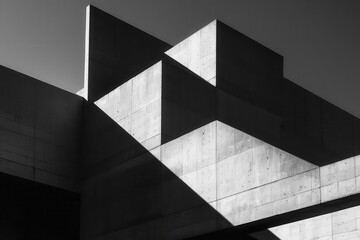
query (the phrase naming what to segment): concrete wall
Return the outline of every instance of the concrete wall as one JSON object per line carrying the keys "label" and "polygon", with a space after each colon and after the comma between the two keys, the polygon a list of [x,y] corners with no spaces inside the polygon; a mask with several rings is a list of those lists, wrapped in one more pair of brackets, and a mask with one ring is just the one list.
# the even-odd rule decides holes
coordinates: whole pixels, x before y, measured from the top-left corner
{"label": "concrete wall", "polygon": [[99,48],[97,52],[100,61],[89,62],[89,74],[97,81],[105,79],[106,85],[112,91],[95,102],[100,109],[90,103],[85,105],[82,205],[82,239],[111,239],[126,238],[173,239],[191,237],[236,226],[240,227],[259,222],[269,226],[279,216],[288,216],[301,210],[313,209],[315,215],[323,205],[329,204],[339,208],[337,200],[350,201],[348,196],[356,197],[360,190],[357,171],[358,157],[354,157],[359,150],[360,136],[360,121],[282,77],[283,60],[281,56],[221,23],[215,21],[168,51],[161,61],[134,77],[130,73],[118,78],[113,69],[122,69],[120,63],[110,70],[100,65],[106,62],[112,64],[114,45],[106,44],[113,34],[111,21],[101,21],[105,27],[92,30]]}
{"label": "concrete wall", "polygon": [[162,71],[162,62],[157,63],[133,78],[127,81],[120,86],[96,101],[95,104],[123,128],[139,142],[149,150],[160,145],[161,143],[161,107]]}
{"label": "concrete wall", "polygon": [[0,206],[0,239],[55,239],[79,239],[80,200],[80,194],[44,184],[2,173],[0,173],[0,187],[1,191]]}
{"label": "concrete wall", "polygon": [[95,104],[146,148],[149,150],[178,137],[215,119],[215,89],[209,84],[186,69],[180,67],[180,65],[171,59],[165,59],[152,66],[96,101]]}
{"label": "concrete wall", "polygon": [[300,221],[295,222],[280,226],[269,229],[281,240],[313,240],[317,239],[332,240],[353,240],[360,239],[360,207],[358,206],[343,210]]}
{"label": "concrete wall", "polygon": [[[182,239],[211,232],[217,230],[221,227],[231,227],[230,223],[223,217],[218,212],[172,172],[159,160],[163,154],[160,146],[149,151],[143,147],[140,143],[95,105],[87,102],[85,106],[84,131],[84,157],[82,166],[81,233],[81,239]],[[206,192],[205,185],[206,178],[203,178],[203,190]],[[176,151],[167,153],[176,158]],[[207,150],[213,150],[210,144]],[[206,171],[202,176],[207,177]]]}
{"label": "concrete wall", "polygon": [[209,24],[176,45],[164,53],[177,61],[216,87],[216,52],[216,41],[217,25],[218,21],[215,20]]}
{"label": "concrete wall", "polygon": [[161,162],[171,170],[200,196],[212,206],[232,224],[237,225],[315,204],[319,204],[320,198],[319,181],[319,171],[318,167],[272,146],[247,134],[218,121],[215,121],[181,137],[161,146]]}
{"label": "concrete wall", "polygon": [[4,67],[0,67],[0,171],[12,175],[57,187],[73,191],[79,191],[78,175],[79,165],[81,156],[82,114],[83,100],[79,97]]}
{"label": "concrete wall", "polygon": [[120,20],[108,14],[93,6],[89,5],[87,11],[87,28],[85,66],[85,81],[84,85],[85,89],[85,98],[92,102],[97,100],[120,85],[152,65],[159,61],[164,52],[170,47],[170,45]]}
{"label": "concrete wall", "polygon": [[360,120],[288,80],[283,77],[283,57],[233,29],[221,22],[216,20],[181,42],[166,52],[166,54],[217,87],[217,119],[235,127],[317,165],[324,165],[360,154]]}
{"label": "concrete wall", "polygon": [[347,159],[321,167],[316,166],[236,129],[218,121],[215,121],[190,133],[161,146],[160,160],[164,164],[231,223],[236,226],[300,209],[321,204],[360,193],[358,180],[360,160],[359,156]]}

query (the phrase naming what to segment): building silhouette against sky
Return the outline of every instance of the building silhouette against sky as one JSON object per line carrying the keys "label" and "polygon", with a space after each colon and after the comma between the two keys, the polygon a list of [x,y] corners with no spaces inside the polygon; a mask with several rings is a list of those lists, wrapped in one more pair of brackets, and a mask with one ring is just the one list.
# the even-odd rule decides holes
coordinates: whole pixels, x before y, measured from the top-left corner
{"label": "building silhouette against sky", "polygon": [[216,19],[176,45],[172,46],[90,5],[87,10],[84,88],[75,95],[4,67],[0,67],[0,164],[2,191],[0,238],[9,239],[199,239],[219,238],[256,239],[315,239],[319,238],[356,239],[360,237],[360,201],[360,120],[283,77],[283,57]]}

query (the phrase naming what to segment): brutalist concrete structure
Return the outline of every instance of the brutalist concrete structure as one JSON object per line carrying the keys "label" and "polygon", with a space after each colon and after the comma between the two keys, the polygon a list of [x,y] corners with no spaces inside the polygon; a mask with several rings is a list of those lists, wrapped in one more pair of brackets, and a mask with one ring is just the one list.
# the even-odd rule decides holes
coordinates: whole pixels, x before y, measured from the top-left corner
{"label": "brutalist concrete structure", "polygon": [[1,205],[0,239],[208,239],[221,237],[231,239],[358,239],[360,235],[360,155],[360,120],[288,80],[283,77],[283,57],[217,20],[212,22],[175,46],[171,46],[90,5],[87,12],[84,88],[75,95],[56,88],[6,68],[0,67],[0,162],[2,199]]}

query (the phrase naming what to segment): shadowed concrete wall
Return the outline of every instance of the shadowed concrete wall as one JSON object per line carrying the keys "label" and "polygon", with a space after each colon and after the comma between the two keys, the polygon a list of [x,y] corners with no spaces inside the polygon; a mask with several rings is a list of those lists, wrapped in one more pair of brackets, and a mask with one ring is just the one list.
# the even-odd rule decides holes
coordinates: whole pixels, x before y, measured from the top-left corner
{"label": "shadowed concrete wall", "polygon": [[79,185],[79,168],[81,158],[82,132],[83,99],[77,96],[7,68],[0,66],[0,187],[1,191],[0,206],[0,239],[79,239],[80,204]]}
{"label": "shadowed concrete wall", "polygon": [[68,191],[47,185],[2,173],[0,173],[0,187],[1,191],[0,206],[0,239],[9,239],[13,240],[32,239],[46,240],[51,239],[79,239],[80,201],[80,194]]}
{"label": "shadowed concrete wall", "polygon": [[0,171],[9,174],[42,183],[73,191],[79,191],[78,175],[79,167],[81,156],[82,115],[83,99],[73,94],[69,93],[37,80],[1,66],[0,73]]}
{"label": "shadowed concrete wall", "polygon": [[123,83],[157,62],[170,45],[98,9],[93,6],[89,5],[87,9],[87,40],[86,38],[87,49],[85,58],[86,64],[85,72],[84,97],[90,101],[94,102]]}
{"label": "shadowed concrete wall", "polygon": [[155,148],[149,152],[128,133],[102,111],[92,104],[87,102],[85,109],[84,135],[84,151],[82,184],[81,225],[81,239],[182,239],[215,231],[232,225],[216,211],[213,206],[205,201],[158,160],[161,154],[160,147]]}

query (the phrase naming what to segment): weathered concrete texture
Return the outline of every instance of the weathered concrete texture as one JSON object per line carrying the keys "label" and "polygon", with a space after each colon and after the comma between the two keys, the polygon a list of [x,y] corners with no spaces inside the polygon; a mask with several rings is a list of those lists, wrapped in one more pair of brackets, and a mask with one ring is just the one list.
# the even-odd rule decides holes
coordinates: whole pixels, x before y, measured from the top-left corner
{"label": "weathered concrete texture", "polygon": [[57,187],[73,191],[78,191],[79,186],[78,177],[79,165],[81,157],[81,134],[83,100],[79,97],[19,73],[1,66],[0,71],[1,80],[0,83],[0,170],[1,172]]}
{"label": "weathered concrete texture", "polygon": [[215,20],[200,30],[173,47],[166,52],[165,53],[210,83],[216,87],[216,41],[217,25],[218,21]]}
{"label": "weathered concrete texture", "polygon": [[305,208],[322,204],[332,200],[339,199],[359,193],[360,157],[354,157],[321,167],[312,164],[249,135],[218,121],[209,124],[181,137],[161,146],[160,160],[167,167],[221,214],[231,223],[236,226]]}
{"label": "weathered concrete texture", "polygon": [[161,162],[171,170],[200,196],[215,207],[217,211],[227,218],[232,224],[237,225],[278,214],[300,208],[319,203],[320,199],[319,180],[319,171],[318,167],[261,141],[251,136],[218,121],[215,121],[192,132],[161,146]]}
{"label": "weathered concrete texture", "polygon": [[359,120],[283,77],[283,57],[217,20],[206,26],[166,52],[166,54],[217,87],[217,119],[252,135],[313,163],[321,166],[360,154],[360,130]]}
{"label": "weathered concrete texture", "polygon": [[[87,102],[85,106],[84,145],[84,153],[82,189],[81,239],[182,239],[215,231],[222,227],[231,227],[230,223],[215,210],[214,206],[210,205],[197,194],[177,176],[159,161],[162,153],[161,146],[148,151],[120,126],[93,104]],[[203,172],[201,185],[204,192],[206,191],[208,172]],[[202,154],[207,156],[207,150],[213,150],[214,144],[207,147]],[[207,162],[198,162],[202,166],[206,166]]]}
{"label": "weathered concrete texture", "polygon": [[157,147],[162,143],[169,141],[178,137],[215,119],[215,89],[208,83],[193,74],[188,70],[183,68],[177,63],[171,59],[166,58],[159,62],[123,84],[98,100],[94,103],[146,148],[150,150]]}
{"label": "weathered concrete texture", "polygon": [[159,61],[164,51],[168,50],[170,45],[120,20],[92,6],[88,5],[88,33],[86,47],[87,54],[86,59],[85,80],[85,98],[92,102],[97,100],[112,90],[152,65]]}
{"label": "weathered concrete texture", "polygon": [[157,63],[112,91],[94,103],[123,128],[139,142],[149,150],[160,145],[161,141],[161,108],[162,62]]}
{"label": "weathered concrete texture", "polygon": [[272,228],[269,230],[272,232],[281,240],[313,240],[317,239],[330,240],[355,240],[360,239],[360,207],[358,206],[343,210],[300,221],[295,222],[288,224]]}
{"label": "weathered concrete texture", "polygon": [[321,201],[324,202],[345,197],[360,192],[360,155],[350,158],[328,165],[324,166],[320,168],[321,195]]}

